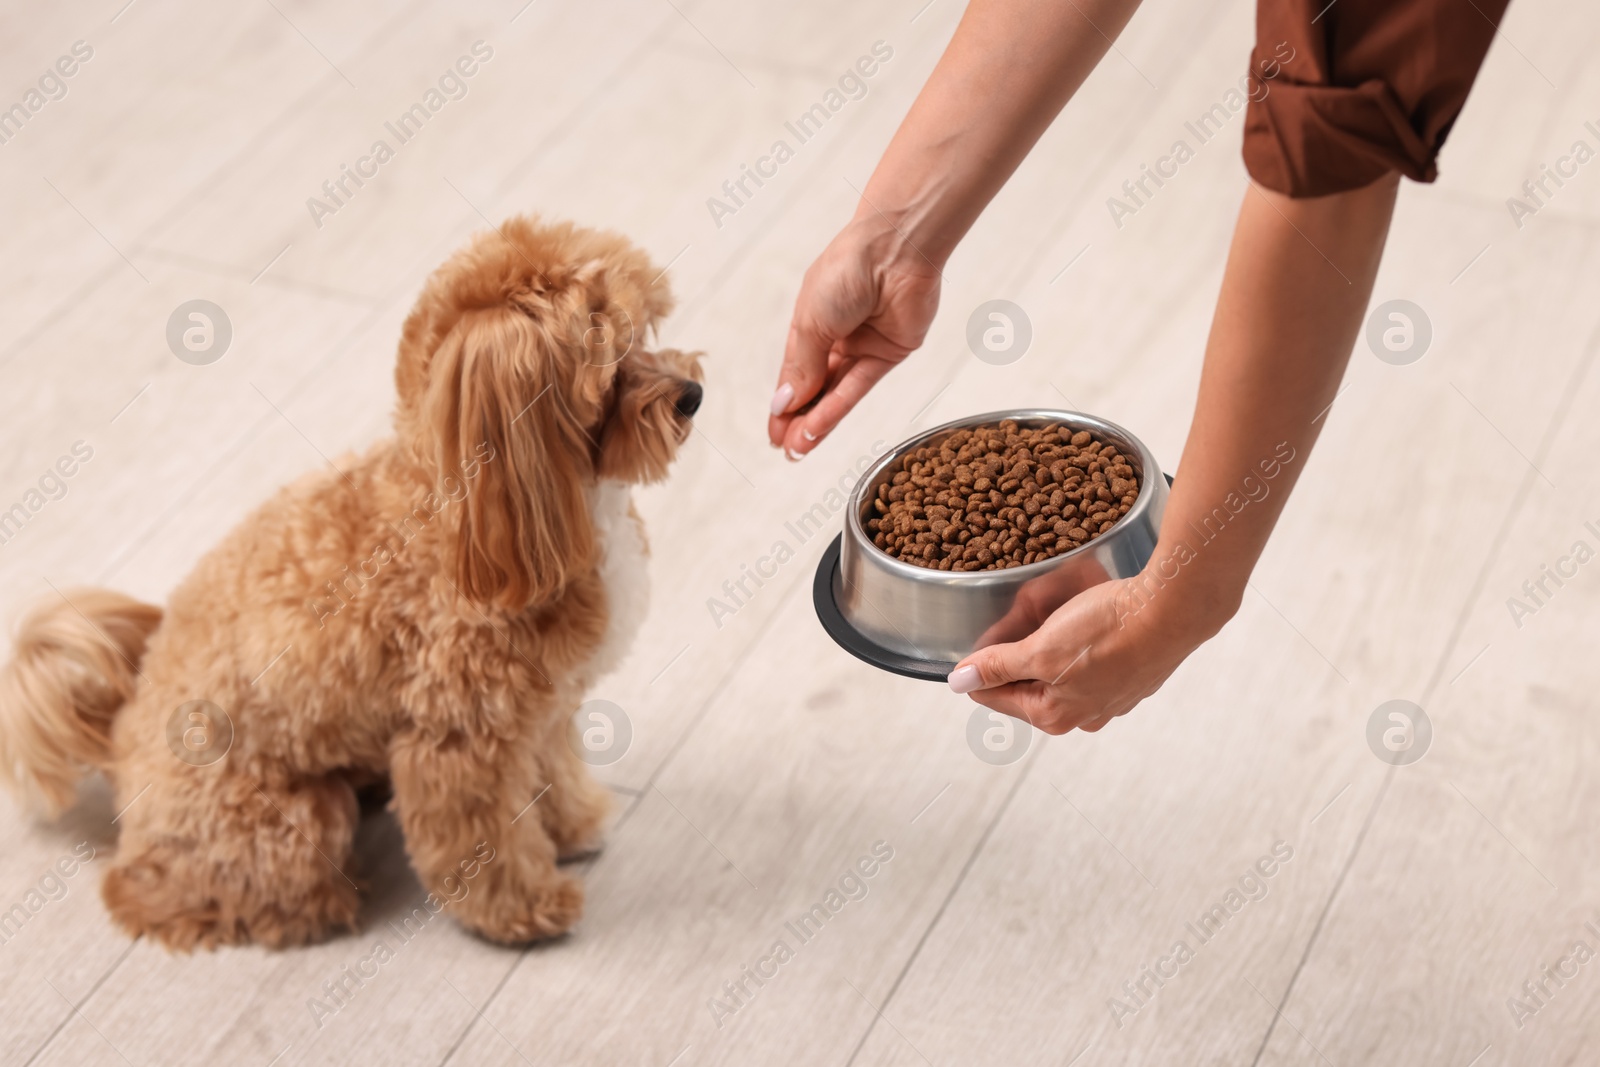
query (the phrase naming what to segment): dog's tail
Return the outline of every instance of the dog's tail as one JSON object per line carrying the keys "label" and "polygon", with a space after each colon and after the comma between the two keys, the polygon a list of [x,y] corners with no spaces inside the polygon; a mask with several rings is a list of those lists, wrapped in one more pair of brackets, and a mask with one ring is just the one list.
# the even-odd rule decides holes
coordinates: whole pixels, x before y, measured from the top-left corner
{"label": "dog's tail", "polygon": [[147,639],[161,621],[163,610],[108,590],[82,590],[42,603],[24,618],[14,640],[11,660],[0,669],[0,780],[31,805],[56,814],[73,803],[77,783],[90,769],[106,766],[109,759],[111,723],[116,711],[133,695]]}

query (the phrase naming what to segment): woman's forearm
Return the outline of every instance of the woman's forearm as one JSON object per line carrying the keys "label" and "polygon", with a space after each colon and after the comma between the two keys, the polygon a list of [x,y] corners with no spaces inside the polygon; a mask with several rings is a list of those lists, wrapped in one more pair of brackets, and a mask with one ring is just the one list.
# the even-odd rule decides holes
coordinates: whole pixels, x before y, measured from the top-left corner
{"label": "woman's forearm", "polygon": [[1155,595],[1208,629],[1219,627],[1236,610],[1254,566],[1319,433],[1360,331],[1390,223],[1398,180],[1392,176],[1360,190],[1320,198],[1295,200],[1252,186],[1244,197],[1209,338],[1195,414],[1149,574],[1173,585],[1177,596]]}
{"label": "woman's forearm", "polygon": [[1107,51],[1139,5],[1137,0],[972,0],[952,40],[879,163],[857,209],[857,220],[888,226],[895,236],[913,245],[908,251],[941,266],[979,215]]}

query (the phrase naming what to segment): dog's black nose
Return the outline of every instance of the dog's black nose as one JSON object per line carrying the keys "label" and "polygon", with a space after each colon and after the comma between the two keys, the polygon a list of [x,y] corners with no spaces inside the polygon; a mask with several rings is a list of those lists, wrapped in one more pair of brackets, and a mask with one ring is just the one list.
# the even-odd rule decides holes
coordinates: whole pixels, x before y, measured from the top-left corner
{"label": "dog's black nose", "polygon": [[700,383],[688,379],[682,384],[679,396],[675,403],[675,411],[684,418],[690,418],[697,412],[701,404],[703,396],[703,389]]}

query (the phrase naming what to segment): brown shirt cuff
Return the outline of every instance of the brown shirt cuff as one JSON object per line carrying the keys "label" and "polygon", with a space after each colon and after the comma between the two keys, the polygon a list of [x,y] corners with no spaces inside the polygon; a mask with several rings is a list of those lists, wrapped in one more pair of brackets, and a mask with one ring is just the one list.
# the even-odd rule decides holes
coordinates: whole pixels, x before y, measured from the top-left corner
{"label": "brown shirt cuff", "polygon": [[1363,187],[1393,171],[1426,183],[1437,178],[1436,157],[1472,86],[1508,0],[1334,0],[1259,0],[1253,70],[1266,71],[1281,63],[1281,71],[1263,82],[1266,93],[1248,104],[1242,153],[1249,173],[1261,185],[1292,197],[1316,197]]}

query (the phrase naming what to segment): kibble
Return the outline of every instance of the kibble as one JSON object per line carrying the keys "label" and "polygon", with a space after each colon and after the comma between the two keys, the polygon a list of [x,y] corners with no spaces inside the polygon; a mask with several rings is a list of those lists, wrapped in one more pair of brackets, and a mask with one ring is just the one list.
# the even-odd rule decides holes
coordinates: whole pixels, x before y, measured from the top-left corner
{"label": "kibble", "polygon": [[1049,559],[1102,536],[1134,505],[1140,488],[1133,464],[1117,447],[1086,430],[1075,431],[1057,424],[1030,429],[1009,421],[959,430],[939,443],[908,452],[883,472],[866,526],[877,548],[902,561],[930,569],[963,571],[1007,569]]}

